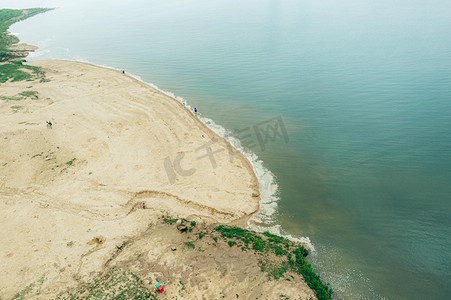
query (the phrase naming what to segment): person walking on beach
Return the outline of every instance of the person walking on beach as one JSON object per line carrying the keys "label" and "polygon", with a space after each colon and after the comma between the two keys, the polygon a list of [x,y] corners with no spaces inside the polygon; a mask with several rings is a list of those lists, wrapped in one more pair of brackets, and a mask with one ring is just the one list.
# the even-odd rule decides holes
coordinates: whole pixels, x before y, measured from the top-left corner
{"label": "person walking on beach", "polygon": [[194,110],[196,117],[197,115],[197,108],[195,106]]}
{"label": "person walking on beach", "polygon": [[125,72],[126,71],[122,70],[122,74],[125,74]]}

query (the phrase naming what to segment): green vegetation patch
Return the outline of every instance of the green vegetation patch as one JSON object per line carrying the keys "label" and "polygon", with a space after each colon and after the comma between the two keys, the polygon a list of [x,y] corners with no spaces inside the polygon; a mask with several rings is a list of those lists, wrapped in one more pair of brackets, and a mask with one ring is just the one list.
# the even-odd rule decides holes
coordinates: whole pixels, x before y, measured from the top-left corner
{"label": "green vegetation patch", "polygon": [[[259,233],[234,226],[221,225],[214,228],[213,232],[198,232],[199,240],[206,235],[210,235],[214,241],[214,246],[221,239],[217,236],[219,232],[221,238],[231,247],[237,246],[243,251],[252,251],[259,256],[259,265],[262,271],[266,273],[270,279],[278,280],[286,276],[287,272],[295,273],[302,276],[307,285],[313,290],[319,300],[326,300],[330,299],[333,292],[329,285],[322,282],[320,276],[314,272],[310,264],[305,259],[309,253],[307,249],[301,245],[290,241],[282,237],[267,232]],[[162,217],[164,222],[168,224],[172,224],[177,223],[178,219],[166,217]],[[182,226],[185,222],[192,229],[196,224],[194,221],[190,222],[185,219],[180,219]],[[195,249],[194,242],[185,242],[185,246],[191,249]],[[292,279],[285,278],[287,281]]]}
{"label": "green vegetation patch", "polygon": [[43,152],[36,154],[31,157],[31,159],[36,158],[34,157],[42,156]]}
{"label": "green vegetation patch", "polygon": [[18,43],[18,38],[12,35],[8,34],[7,29],[13,24],[17,22],[47,11],[52,9],[40,8],[33,8],[24,10],[6,9],[0,9],[0,61],[7,61],[17,57],[12,50],[11,52],[8,48],[13,44]]}
{"label": "green vegetation patch", "polygon": [[[293,272],[302,275],[307,284],[315,293],[319,300],[330,299],[333,292],[329,285],[322,282],[320,276],[315,273],[308,262],[305,259],[309,252],[303,246],[295,244],[284,238],[267,232],[261,234],[237,227],[223,225],[215,227],[215,231],[219,232],[224,239],[227,240],[228,246],[232,247],[240,242],[244,244],[241,250],[251,249],[263,257],[260,261],[260,267],[262,271],[267,273],[270,278],[277,280],[284,276],[286,272]],[[266,258],[269,253],[275,254],[281,258],[276,261]]]}
{"label": "green vegetation patch", "polygon": [[191,232],[195,227],[197,223],[194,221],[189,221],[183,218],[180,219],[168,217],[169,216],[162,216],[163,222],[167,224],[173,224],[178,222],[179,220],[181,225],[189,224],[190,225],[186,225],[188,233],[189,232]]}
{"label": "green vegetation patch", "polygon": [[0,96],[1,101],[2,100],[9,101],[19,101],[25,99],[22,97],[18,97],[14,96],[10,97],[4,96]]}
{"label": "green vegetation patch", "polygon": [[29,98],[36,100],[38,99],[38,92],[36,91],[25,91],[19,94],[20,95],[24,97]]}
{"label": "green vegetation patch", "polygon": [[274,252],[278,255],[283,255],[287,253],[286,249],[290,248],[290,241],[278,236],[272,234],[268,232],[262,234],[268,238],[263,238],[261,235],[256,233],[236,226],[233,227],[222,225],[215,227],[215,231],[219,232],[223,238],[232,239],[236,239],[243,242],[246,248],[250,248],[255,251],[261,253]]}
{"label": "green vegetation patch", "polygon": [[16,113],[21,109],[24,107],[20,106],[15,105],[10,107],[13,111],[15,113]]}
{"label": "green vegetation patch", "polygon": [[121,269],[115,269],[113,268],[110,273],[105,276],[99,276],[89,283],[83,283],[76,289],[68,291],[63,294],[58,296],[57,299],[135,299],[157,299],[155,295],[150,292],[149,287],[137,276],[133,273],[129,271]]}
{"label": "green vegetation patch", "polygon": [[163,215],[162,219],[163,217],[163,222],[168,224],[172,224],[176,223],[178,219],[176,217],[175,219],[168,217],[164,217]]}
{"label": "green vegetation patch", "polygon": [[228,241],[228,245],[231,247],[232,247],[237,244],[236,243],[235,241]]}
{"label": "green vegetation patch", "polygon": [[74,161],[75,163],[76,158],[73,158],[73,159],[65,163],[69,166],[73,165]]}
{"label": "green vegetation patch", "polygon": [[[3,83],[9,80],[16,81],[31,80],[40,79],[40,81],[48,81],[45,77],[43,72],[39,68],[31,66],[23,65],[21,61],[21,54],[9,49],[11,46],[19,41],[17,37],[9,34],[7,30],[14,23],[28,18],[40,13],[46,12],[51,9],[39,8],[33,8],[31,9],[22,10],[6,9],[0,9],[0,83]],[[25,68],[31,71],[31,72],[24,71]]]}
{"label": "green vegetation patch", "polygon": [[258,252],[264,252],[266,247],[266,243],[261,236],[250,231],[243,229],[239,227],[233,227],[222,225],[215,227],[215,231],[219,232],[223,238],[236,239],[240,240],[244,243],[247,248],[252,247],[252,249]]}
{"label": "green vegetation patch", "polygon": [[[44,72],[40,68],[33,66],[28,65],[24,65],[21,61],[10,61],[4,63],[0,65],[0,83],[4,83],[9,80],[14,81],[12,82],[26,80],[30,81],[39,79],[41,82],[48,81],[45,77]],[[31,72],[24,71],[24,69],[30,70]],[[27,91],[23,93],[28,93]]]}
{"label": "green vegetation patch", "polygon": [[195,249],[195,247],[194,243],[190,242],[186,242],[184,243],[186,247],[191,249]]}
{"label": "green vegetation patch", "polygon": [[45,274],[41,276],[41,278],[25,287],[24,289],[17,293],[13,296],[12,300],[20,300],[25,299],[27,295],[33,292],[34,293],[39,293],[40,291],[40,289],[44,282],[46,278],[46,276]]}
{"label": "green vegetation patch", "polygon": [[331,295],[333,294],[333,290],[331,289],[329,284],[325,284],[321,281],[320,276],[315,273],[312,269],[310,264],[305,260],[303,247],[298,247],[293,253],[295,256],[295,260],[292,260],[290,255],[288,262],[291,270],[295,271],[297,273],[302,275],[305,281],[312,290],[314,290],[318,299],[331,299]]}

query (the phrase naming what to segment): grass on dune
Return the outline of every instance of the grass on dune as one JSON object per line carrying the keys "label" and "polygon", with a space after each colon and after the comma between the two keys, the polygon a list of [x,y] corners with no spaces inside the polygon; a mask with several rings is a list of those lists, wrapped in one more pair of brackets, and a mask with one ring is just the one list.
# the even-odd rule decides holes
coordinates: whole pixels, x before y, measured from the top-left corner
{"label": "grass on dune", "polygon": [[[43,73],[40,68],[33,66],[25,65],[20,61],[9,61],[11,62],[6,62],[0,65],[0,83],[4,83],[9,80],[16,81],[21,81],[25,80],[32,81],[30,80],[40,79],[42,82],[47,81]],[[29,69],[31,72],[24,71]]]}
{"label": "grass on dune", "polygon": [[[215,229],[228,244],[231,247],[235,246],[240,247],[243,251],[252,250],[257,254],[263,255],[260,261],[260,266],[261,270],[267,273],[269,277],[277,280],[284,277],[287,272],[294,272],[302,276],[307,284],[315,293],[318,299],[323,300],[331,299],[333,292],[329,284],[324,283],[321,279],[319,275],[315,273],[310,264],[305,259],[309,253],[303,246],[294,244],[285,238],[266,232],[261,235],[245,229],[233,226],[219,225]],[[264,259],[265,253],[271,253],[284,258],[278,263],[271,262]]]}
{"label": "grass on dune", "polygon": [[[17,37],[9,34],[8,30],[11,25],[17,22],[47,11],[51,9],[41,8],[34,8],[30,9],[21,10],[9,9],[0,9],[0,84],[9,80],[18,81],[40,79],[45,82],[44,73],[39,68],[22,64],[21,59],[16,52],[10,50],[9,47],[19,41]],[[23,71],[26,69],[32,72]]]}
{"label": "grass on dune", "polygon": [[22,10],[10,9],[1,9],[0,12],[0,61],[6,61],[11,59],[13,54],[8,48],[11,45],[18,42],[18,38],[12,35],[8,34],[7,30],[10,26],[16,22],[21,21],[36,15],[50,10],[45,8],[33,8],[29,9]]}

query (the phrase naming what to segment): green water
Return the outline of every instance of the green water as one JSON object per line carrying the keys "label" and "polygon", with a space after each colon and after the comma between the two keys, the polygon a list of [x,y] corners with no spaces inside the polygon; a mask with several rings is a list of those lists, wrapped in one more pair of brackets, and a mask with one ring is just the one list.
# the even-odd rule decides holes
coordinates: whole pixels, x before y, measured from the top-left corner
{"label": "green water", "polygon": [[[82,60],[122,69],[177,95],[241,139],[241,143],[261,159],[265,167],[273,173],[278,187],[277,202],[263,204],[263,224],[255,219],[253,223],[296,238],[308,237],[314,246],[312,262],[323,278],[331,283],[337,299],[448,299],[451,292],[451,152],[451,17],[451,3],[443,0],[421,1],[330,1],[221,0],[215,1],[133,1],[129,3],[100,1],[21,1],[14,2],[14,7],[60,7],[55,10],[14,25],[11,30],[18,33],[21,40],[41,47],[31,59],[57,58]],[[288,141],[283,134],[261,146],[254,127],[261,128],[274,117],[279,117],[286,130]],[[245,139],[243,132],[252,135]]]}

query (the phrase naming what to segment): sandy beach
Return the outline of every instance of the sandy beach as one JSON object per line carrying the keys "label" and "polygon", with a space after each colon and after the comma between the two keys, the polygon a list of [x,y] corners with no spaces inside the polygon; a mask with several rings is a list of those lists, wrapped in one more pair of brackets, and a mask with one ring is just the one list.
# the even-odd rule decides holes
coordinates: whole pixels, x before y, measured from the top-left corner
{"label": "sandy beach", "polygon": [[[5,300],[26,291],[27,297],[42,299],[53,298],[94,278],[114,266],[130,270],[148,282],[164,282],[168,291],[157,298],[214,299],[239,294],[246,299],[274,299],[282,293],[297,299],[315,297],[299,275],[291,281],[270,281],[260,269],[256,256],[238,249],[201,240],[194,236],[220,223],[244,226],[247,219],[258,210],[259,195],[257,179],[245,157],[200,122],[197,117],[180,103],[157,90],[119,71],[79,62],[49,60],[26,63],[41,68],[46,76],[29,81],[7,82],[1,85],[0,115],[0,224],[2,228],[0,258],[2,272],[0,284],[0,294]],[[184,237],[176,228],[161,221],[162,216],[194,220],[198,225]],[[184,247],[186,242],[198,242],[195,250]],[[53,127],[45,126],[49,120]]]}

